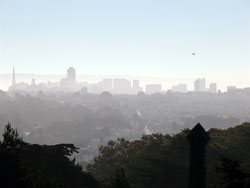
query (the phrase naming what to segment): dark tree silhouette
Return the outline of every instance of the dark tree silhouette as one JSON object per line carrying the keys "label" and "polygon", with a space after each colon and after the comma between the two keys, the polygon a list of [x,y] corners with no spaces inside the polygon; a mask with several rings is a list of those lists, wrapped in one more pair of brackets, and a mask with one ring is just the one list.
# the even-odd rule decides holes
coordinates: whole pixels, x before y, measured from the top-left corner
{"label": "dark tree silhouette", "polygon": [[19,158],[21,151],[21,147],[24,143],[17,133],[17,130],[12,128],[10,123],[8,123],[5,128],[3,135],[3,140],[0,144],[0,170],[1,184],[5,186],[4,187],[8,188],[8,187],[12,188],[13,187],[20,187],[19,180],[20,169],[19,166]]}
{"label": "dark tree silhouette", "polygon": [[74,152],[77,152],[77,148],[72,144],[63,144],[51,146],[25,143],[19,136],[16,129],[13,129],[9,123],[5,128],[3,136],[3,140],[0,144],[0,169],[1,185],[5,185],[3,187],[11,188],[15,187],[28,188],[98,188],[100,187],[98,183],[90,174],[83,172],[81,167],[76,164],[75,160],[71,160],[70,158]]}
{"label": "dark tree silhouette", "polygon": [[250,188],[250,184],[249,180],[250,177],[248,173],[244,172],[241,168],[240,162],[237,160],[232,160],[226,157],[222,157],[220,161],[221,162],[220,166],[216,166],[216,170],[218,174],[219,178],[219,182],[217,183],[217,187],[224,188]]}
{"label": "dark tree silhouette", "polygon": [[114,177],[111,177],[110,181],[111,185],[111,188],[130,188],[128,177],[127,177],[123,168],[117,168],[115,172]]}

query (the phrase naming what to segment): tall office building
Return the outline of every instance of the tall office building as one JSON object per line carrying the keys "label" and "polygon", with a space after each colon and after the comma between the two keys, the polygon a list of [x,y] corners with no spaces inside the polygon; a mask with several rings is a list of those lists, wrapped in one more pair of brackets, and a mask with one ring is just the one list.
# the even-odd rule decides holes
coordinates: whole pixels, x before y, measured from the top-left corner
{"label": "tall office building", "polygon": [[211,83],[209,86],[209,92],[213,93],[217,93],[217,84],[215,83]]}
{"label": "tall office building", "polygon": [[144,90],[142,89],[144,88],[140,87],[140,83],[139,80],[133,80],[133,84],[131,94],[139,94],[137,93]]}
{"label": "tall office building", "polygon": [[206,90],[206,82],[205,78],[201,79],[197,79],[194,83],[194,91],[197,92],[205,92]]}
{"label": "tall office building", "polygon": [[13,87],[16,83],[15,70],[14,66],[13,68],[12,81],[12,85]]}
{"label": "tall office building", "polygon": [[69,67],[67,70],[67,74],[66,78],[62,78],[60,83],[60,87],[64,90],[75,90],[77,89],[76,76],[76,71],[73,67]]}
{"label": "tall office building", "polygon": [[201,91],[205,92],[206,90],[206,79],[204,78],[202,79],[201,79],[200,83],[200,87]]}
{"label": "tall office building", "polygon": [[139,80],[133,80],[133,88],[135,89],[139,89],[140,85],[139,87]]}
{"label": "tall office building", "polygon": [[67,81],[70,83],[75,83],[76,81],[76,71],[73,67],[69,67],[67,71]]}
{"label": "tall office building", "polygon": [[196,92],[200,92],[200,79],[196,79],[198,80],[195,80],[194,85],[194,91]]}
{"label": "tall office building", "polygon": [[149,94],[160,93],[162,91],[162,87],[161,84],[150,84],[146,85],[146,93]]}
{"label": "tall office building", "polygon": [[205,92],[206,90],[206,79],[204,78],[202,79],[201,80],[201,88],[200,86],[201,90],[201,91]]}
{"label": "tall office building", "polygon": [[175,92],[179,92],[183,93],[187,92],[187,84],[178,84],[180,85],[172,86],[172,91]]}
{"label": "tall office building", "polygon": [[103,79],[101,84],[102,86],[102,91],[106,91],[111,92],[112,90],[113,85],[112,84],[112,79],[106,79],[108,78],[104,79]]}
{"label": "tall office building", "polygon": [[237,87],[235,86],[227,86],[227,92],[233,91],[237,89]]}
{"label": "tall office building", "polygon": [[131,90],[131,82],[129,80],[125,79],[114,79],[113,82],[113,89],[114,93],[119,94],[130,94]]}

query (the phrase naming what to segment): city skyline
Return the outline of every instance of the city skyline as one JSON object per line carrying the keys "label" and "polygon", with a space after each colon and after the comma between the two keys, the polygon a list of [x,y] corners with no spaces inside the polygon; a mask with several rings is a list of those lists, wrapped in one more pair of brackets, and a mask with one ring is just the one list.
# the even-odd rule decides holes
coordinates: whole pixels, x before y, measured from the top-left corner
{"label": "city skyline", "polygon": [[239,187],[250,188],[250,151],[248,146],[250,137],[250,0],[212,0],[208,1],[194,0],[125,0],[0,0],[0,136],[0,176],[3,180],[0,185],[6,188],[18,187],[27,188],[59,187],[64,188],[161,188],[165,187],[176,188],[217,188]]}
{"label": "city skyline", "polygon": [[[87,82],[91,84],[94,84],[106,78],[113,79],[118,79],[139,80],[144,89],[146,89],[146,85],[151,84],[161,84],[163,91],[171,90],[175,91],[179,85],[182,89],[180,90],[194,91],[194,81],[199,78],[199,77],[185,78],[158,77],[134,75],[135,76],[121,75],[104,75],[84,74],[78,73],[82,71],[77,70],[76,79],[81,82]],[[38,83],[57,82],[61,82],[59,81],[66,76],[67,78],[67,73],[59,74],[46,74],[24,73],[20,73],[18,68],[17,73],[15,67],[12,67],[8,74],[0,74],[0,90],[6,90],[10,87],[13,82],[12,78],[15,71],[18,79],[17,83],[18,82],[23,82],[30,83],[34,77]],[[209,90],[210,85],[216,83],[216,90],[219,90],[223,92],[228,90],[228,86],[235,86],[240,89],[241,88],[246,88],[250,87],[250,82],[246,81],[242,82],[237,81],[229,81],[217,80],[213,79],[207,79],[208,81],[207,88],[203,89],[205,91]],[[184,88],[187,86],[187,89],[184,90],[182,84],[185,84]],[[205,78],[202,75],[200,78]],[[68,68],[73,68],[72,66]],[[15,80],[16,82],[16,77]]]}
{"label": "city skyline", "polygon": [[[80,91],[84,88],[87,88],[86,92],[95,93],[100,93],[104,91],[112,92],[114,94],[136,94],[141,91],[143,91],[147,94],[160,93],[169,91],[185,93],[190,91],[197,92],[207,92],[214,93],[227,91],[235,89],[241,89],[236,85],[230,84],[223,90],[219,87],[216,82],[207,81],[206,78],[198,78],[194,80],[190,88],[190,84],[183,82],[176,82],[168,85],[172,85],[168,88],[165,88],[163,84],[157,81],[153,82],[148,82],[144,83],[137,77],[125,78],[121,76],[119,77],[103,77],[93,82],[88,82],[85,77],[84,81],[83,79],[78,80],[79,76],[76,69],[74,67],[70,67],[66,70],[66,74],[63,76],[61,75],[60,79],[52,79],[46,78],[47,80],[42,82],[38,81],[37,83],[35,74],[32,75],[32,79],[28,81],[28,83],[22,80],[18,81],[16,79],[16,74],[15,69],[13,66],[12,75],[12,84],[4,90],[13,90],[17,89],[26,90],[26,89],[34,91],[37,90],[45,90],[52,91],[54,88],[56,92],[61,90],[68,91]],[[52,77],[56,78],[56,75],[49,75]],[[43,75],[38,75],[36,76],[40,77]],[[2,81],[0,85],[1,87],[3,82]],[[167,83],[166,80],[163,82]],[[244,88],[249,88],[248,86]]]}

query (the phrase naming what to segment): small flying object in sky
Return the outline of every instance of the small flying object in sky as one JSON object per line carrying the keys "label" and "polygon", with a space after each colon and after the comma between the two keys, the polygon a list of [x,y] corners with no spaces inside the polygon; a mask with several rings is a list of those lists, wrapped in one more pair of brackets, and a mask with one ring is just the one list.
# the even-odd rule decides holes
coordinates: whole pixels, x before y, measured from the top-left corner
{"label": "small flying object in sky", "polygon": [[195,56],[197,54],[193,53],[191,54]]}

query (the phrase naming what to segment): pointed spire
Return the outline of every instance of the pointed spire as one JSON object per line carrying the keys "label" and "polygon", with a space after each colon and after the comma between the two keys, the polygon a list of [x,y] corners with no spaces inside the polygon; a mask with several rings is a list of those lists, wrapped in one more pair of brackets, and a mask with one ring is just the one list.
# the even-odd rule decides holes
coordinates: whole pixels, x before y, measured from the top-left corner
{"label": "pointed spire", "polygon": [[12,85],[13,87],[16,83],[15,70],[14,66],[13,68],[12,81]]}
{"label": "pointed spire", "polygon": [[202,141],[206,142],[210,139],[209,138],[208,134],[199,122],[191,131],[188,135],[187,138],[188,140],[192,142],[192,141],[196,141],[197,142]]}

